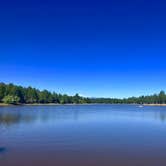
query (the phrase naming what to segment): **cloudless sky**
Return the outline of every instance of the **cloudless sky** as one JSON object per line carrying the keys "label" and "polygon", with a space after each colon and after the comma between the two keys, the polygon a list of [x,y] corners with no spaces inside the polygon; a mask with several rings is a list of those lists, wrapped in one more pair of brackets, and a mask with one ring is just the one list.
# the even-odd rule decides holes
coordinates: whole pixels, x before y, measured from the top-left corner
{"label": "cloudless sky", "polygon": [[5,0],[0,2],[0,82],[10,83],[9,82],[25,86],[29,85],[41,89],[47,89],[53,91],[70,94],[78,93],[85,96],[121,97],[136,96],[158,92],[162,89],[166,91],[166,2],[158,0],[109,0],[111,1],[73,0],[68,1],[62,0],[44,0],[10,0]]}

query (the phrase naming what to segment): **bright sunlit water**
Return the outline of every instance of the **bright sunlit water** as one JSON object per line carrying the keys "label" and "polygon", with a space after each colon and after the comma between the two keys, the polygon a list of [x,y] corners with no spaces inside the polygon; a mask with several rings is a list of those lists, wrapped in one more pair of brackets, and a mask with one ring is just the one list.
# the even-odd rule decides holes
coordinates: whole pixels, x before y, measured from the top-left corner
{"label": "bright sunlit water", "polygon": [[68,105],[46,106],[20,106],[0,107],[0,166],[73,166],[166,166],[166,107],[155,107],[145,106],[141,108],[137,105],[101,105]]}

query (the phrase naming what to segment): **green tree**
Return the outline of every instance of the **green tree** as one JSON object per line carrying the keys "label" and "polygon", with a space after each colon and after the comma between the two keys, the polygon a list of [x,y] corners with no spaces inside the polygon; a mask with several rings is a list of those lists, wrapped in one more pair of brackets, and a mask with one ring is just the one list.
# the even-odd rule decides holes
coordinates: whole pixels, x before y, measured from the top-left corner
{"label": "green tree", "polygon": [[3,102],[7,104],[18,104],[20,102],[20,98],[17,96],[8,95],[3,98]]}
{"label": "green tree", "polygon": [[81,98],[77,92],[74,97],[73,95],[73,103],[77,104],[81,103]]}
{"label": "green tree", "polygon": [[37,90],[31,87],[29,87],[26,89],[25,96],[26,103],[37,103],[39,99],[38,95]]}
{"label": "green tree", "polygon": [[40,92],[39,95],[39,102],[42,103],[52,103],[53,101],[53,97],[51,93],[52,92],[46,91],[48,90],[44,90]]}
{"label": "green tree", "polygon": [[52,97],[52,102],[55,103],[60,103],[59,97],[57,93],[53,92]]}
{"label": "green tree", "polygon": [[159,102],[160,104],[164,104],[166,101],[166,95],[164,91],[161,91],[159,94]]}
{"label": "green tree", "polygon": [[6,88],[4,83],[0,83],[0,102],[1,102],[5,95]]}

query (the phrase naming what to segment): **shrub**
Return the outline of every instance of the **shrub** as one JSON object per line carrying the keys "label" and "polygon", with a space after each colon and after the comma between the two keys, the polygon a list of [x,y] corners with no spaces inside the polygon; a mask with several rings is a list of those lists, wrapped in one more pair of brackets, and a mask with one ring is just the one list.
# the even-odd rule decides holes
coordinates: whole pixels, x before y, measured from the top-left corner
{"label": "shrub", "polygon": [[3,98],[3,102],[7,104],[18,104],[20,102],[20,98],[17,96],[8,95]]}

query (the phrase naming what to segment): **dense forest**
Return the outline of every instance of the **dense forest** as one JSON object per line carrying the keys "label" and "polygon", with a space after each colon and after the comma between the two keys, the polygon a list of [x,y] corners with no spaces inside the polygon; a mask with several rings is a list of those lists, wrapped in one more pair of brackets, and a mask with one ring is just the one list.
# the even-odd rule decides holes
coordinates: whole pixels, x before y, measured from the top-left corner
{"label": "dense forest", "polygon": [[11,84],[0,83],[0,101],[1,103],[12,104],[28,104],[39,103],[43,104],[48,103],[67,104],[75,104],[94,103],[102,103],[119,104],[117,103],[126,104],[166,104],[166,95],[164,91],[162,91],[158,94],[151,95],[147,96],[133,97],[121,99],[111,98],[88,98],[79,96],[79,94],[75,94],[74,96],[70,96],[65,94],[60,94],[46,90],[42,90],[42,91],[35,88],[29,87],[24,87]]}

